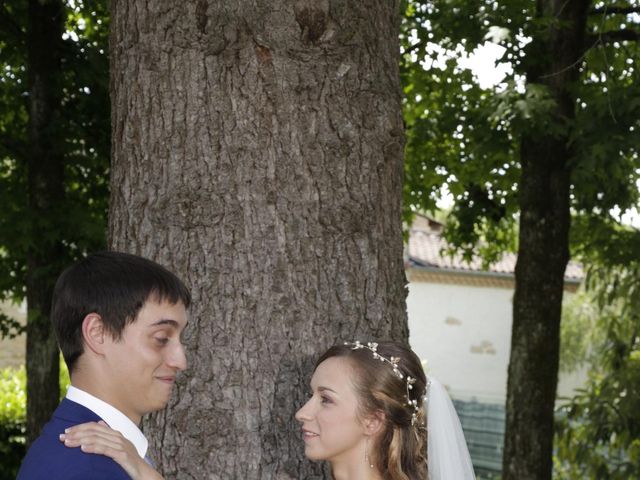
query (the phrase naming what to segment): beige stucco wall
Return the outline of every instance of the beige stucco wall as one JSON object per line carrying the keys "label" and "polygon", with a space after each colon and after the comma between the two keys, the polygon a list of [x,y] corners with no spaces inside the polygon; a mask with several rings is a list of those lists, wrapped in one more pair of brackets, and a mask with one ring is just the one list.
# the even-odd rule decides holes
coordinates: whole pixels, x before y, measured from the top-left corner
{"label": "beige stucco wall", "polygon": [[[11,366],[19,366],[24,364],[25,349],[26,343],[26,335],[23,334],[13,339],[7,339],[5,338],[0,340],[0,368]],[[0,310],[1,312],[14,318],[24,325],[26,321],[26,308],[23,306],[19,306],[8,302],[0,303]]]}
{"label": "beige stucco wall", "polygon": [[[431,281],[427,282],[416,280],[416,276],[409,274],[409,291],[407,301],[411,346],[420,357],[428,360],[430,372],[449,388],[452,395],[462,400],[476,399],[488,403],[504,403],[506,397],[507,375],[510,351],[513,289],[508,286],[483,280],[466,284]],[[586,379],[586,371],[581,371],[569,375],[561,374],[559,378],[558,396],[573,396],[574,390],[582,386]]]}

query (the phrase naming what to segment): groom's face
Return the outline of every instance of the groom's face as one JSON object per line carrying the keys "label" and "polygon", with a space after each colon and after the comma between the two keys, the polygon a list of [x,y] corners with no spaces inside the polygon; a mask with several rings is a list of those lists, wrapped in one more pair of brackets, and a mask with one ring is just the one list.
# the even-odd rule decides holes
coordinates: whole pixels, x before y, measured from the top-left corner
{"label": "groom's face", "polygon": [[172,304],[165,301],[156,301],[148,300],[141,309],[135,321],[126,326],[120,340],[108,339],[106,359],[112,376],[109,390],[111,398],[106,400],[138,424],[144,414],[164,408],[169,400],[177,373],[186,368],[186,358],[181,339],[181,335],[187,323],[186,311],[183,303]]}

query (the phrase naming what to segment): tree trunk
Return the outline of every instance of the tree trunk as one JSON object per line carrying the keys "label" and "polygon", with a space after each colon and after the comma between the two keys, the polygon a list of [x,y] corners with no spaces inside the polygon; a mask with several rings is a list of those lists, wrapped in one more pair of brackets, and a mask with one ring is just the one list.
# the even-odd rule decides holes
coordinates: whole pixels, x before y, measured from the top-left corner
{"label": "tree trunk", "polygon": [[59,146],[61,141],[57,132],[60,116],[61,87],[59,82],[64,12],[62,2],[58,0],[29,0],[29,27],[27,40],[29,77],[29,129],[28,176],[28,206],[32,232],[27,254],[27,299],[28,309],[26,357],[27,383],[27,443],[31,443],[39,434],[42,427],[49,419],[59,401],[59,355],[55,336],[49,321],[49,314],[52,290],[58,272],[50,268],[52,260],[60,257],[62,250],[55,234],[49,234],[52,229],[51,224],[57,217],[56,209],[64,197],[63,178],[63,155]]}
{"label": "tree trunk", "polygon": [[112,186],[109,231],[111,248],[137,253],[161,262],[187,280],[195,299],[185,340],[190,367],[177,383],[176,394],[166,411],[152,416],[145,424],[155,458],[168,479],[274,479],[327,478],[325,470],[304,460],[299,427],[292,416],[305,400],[313,361],[326,347],[346,339],[390,338],[407,340],[401,224],[403,130],[398,69],[399,2],[306,0],[157,2],[113,0],[112,5],[111,59],[112,101]]}
{"label": "tree trunk", "polygon": [[549,125],[536,132],[535,128],[521,140],[520,231],[513,315],[513,324],[507,400],[507,419],[503,468],[503,480],[550,479],[552,471],[554,412],[558,371],[560,323],[565,270],[569,257],[571,149],[570,133],[566,127],[574,117],[575,100],[570,93],[570,86],[578,77],[589,2],[581,0],[549,0],[539,2],[540,15],[559,20],[536,39],[530,48],[545,51],[538,58],[553,59],[550,63],[531,65],[527,73],[527,84],[541,83],[547,86],[556,103]]}

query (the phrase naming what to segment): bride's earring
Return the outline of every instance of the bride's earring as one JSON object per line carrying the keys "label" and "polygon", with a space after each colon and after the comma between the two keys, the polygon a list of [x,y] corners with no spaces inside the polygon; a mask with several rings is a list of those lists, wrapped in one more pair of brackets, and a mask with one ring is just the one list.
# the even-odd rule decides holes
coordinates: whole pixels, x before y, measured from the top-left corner
{"label": "bride's earring", "polygon": [[368,436],[365,441],[365,461],[368,465],[369,463],[370,468],[374,468],[374,466],[371,462],[370,455],[369,457],[368,450]]}

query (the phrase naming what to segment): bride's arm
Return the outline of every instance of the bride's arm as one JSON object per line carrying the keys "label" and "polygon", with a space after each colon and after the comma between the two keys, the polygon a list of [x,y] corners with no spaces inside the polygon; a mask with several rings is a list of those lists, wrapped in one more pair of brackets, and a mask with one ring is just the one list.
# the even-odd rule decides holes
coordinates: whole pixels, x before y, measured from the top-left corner
{"label": "bride's arm", "polygon": [[164,480],[162,476],[143,459],[138,454],[133,444],[123,437],[121,433],[110,428],[103,422],[89,422],[69,428],[60,436],[60,440],[68,447],[80,447],[84,453],[100,454],[110,457],[122,467],[133,480]]}

